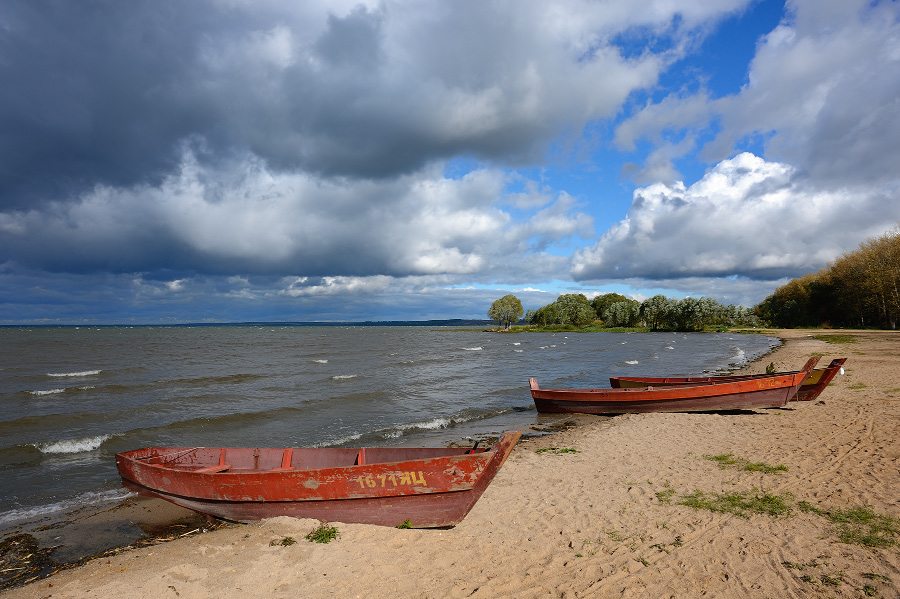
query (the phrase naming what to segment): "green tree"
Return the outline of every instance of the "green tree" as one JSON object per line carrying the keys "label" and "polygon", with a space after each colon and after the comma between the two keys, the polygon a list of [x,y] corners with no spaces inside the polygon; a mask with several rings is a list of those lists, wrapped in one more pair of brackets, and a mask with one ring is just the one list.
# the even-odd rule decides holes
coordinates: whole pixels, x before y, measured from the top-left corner
{"label": "green tree", "polygon": [[604,325],[608,327],[633,327],[638,325],[640,320],[640,303],[634,300],[627,300],[613,303],[604,310],[602,317],[604,321]]}
{"label": "green tree", "polygon": [[524,310],[520,300],[513,295],[509,294],[499,299],[494,301],[488,311],[488,317],[497,321],[502,326],[508,329],[514,321],[515,323],[523,316]]}
{"label": "green tree", "polygon": [[561,325],[586,326],[595,320],[596,314],[590,303],[583,294],[563,294],[550,304],[544,306],[533,312],[529,312],[531,316],[530,323],[538,326]]}
{"label": "green tree", "polygon": [[603,315],[610,306],[617,303],[633,301],[617,293],[607,293],[594,297],[591,301],[591,306],[593,307],[598,318],[603,318]]}
{"label": "green tree", "polygon": [[641,305],[641,315],[651,330],[656,330],[672,328],[670,324],[675,302],[665,297],[664,295],[659,294],[644,301]]}
{"label": "green tree", "polygon": [[559,324],[571,324],[577,326],[585,326],[591,323],[596,317],[596,313],[584,294],[563,294],[556,300],[557,308],[557,312],[560,320]]}

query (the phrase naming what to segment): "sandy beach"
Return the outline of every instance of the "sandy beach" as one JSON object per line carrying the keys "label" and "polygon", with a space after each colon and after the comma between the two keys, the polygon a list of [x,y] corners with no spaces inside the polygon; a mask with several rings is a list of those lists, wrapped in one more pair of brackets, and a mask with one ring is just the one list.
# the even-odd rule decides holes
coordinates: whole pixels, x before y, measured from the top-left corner
{"label": "sandy beach", "polygon": [[[449,530],[408,530],[338,523],[339,537],[326,545],[309,542],[303,537],[318,525],[318,521],[278,518],[248,525],[233,525],[104,557],[2,593],[11,599],[142,597],[146,599],[336,597],[398,598],[495,597],[900,597],[900,546],[873,547],[840,541],[840,525],[827,516],[851,508],[867,508],[873,513],[900,519],[900,335],[886,331],[775,331],[786,343],[746,369],[762,373],[770,362],[779,370],[796,370],[810,355],[822,355],[820,367],[835,357],[848,357],[845,370],[815,402],[792,402],[786,408],[728,413],[682,413],[563,418],[574,425],[556,434],[522,440],[486,492],[463,522]],[[778,498],[784,513],[734,515],[681,504],[691,496],[708,498],[723,495]],[[746,461],[787,468],[770,473],[739,468]],[[123,514],[132,520],[154,511],[135,503]],[[811,335],[851,336],[853,343],[828,343]],[[709,458],[730,454],[737,463],[730,465]]]}

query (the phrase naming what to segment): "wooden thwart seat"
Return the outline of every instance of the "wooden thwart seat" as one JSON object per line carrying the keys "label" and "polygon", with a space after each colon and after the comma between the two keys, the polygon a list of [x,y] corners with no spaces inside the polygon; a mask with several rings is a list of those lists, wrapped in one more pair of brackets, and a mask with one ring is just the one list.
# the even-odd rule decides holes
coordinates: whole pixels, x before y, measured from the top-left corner
{"label": "wooden thwart seat", "polygon": [[204,467],[197,470],[194,472],[205,473],[216,473],[225,471],[230,469],[231,465],[225,463],[225,448],[221,448],[220,453],[219,464],[212,466]]}
{"label": "wooden thwart seat", "polygon": [[280,467],[271,470],[276,472],[283,471],[288,471],[295,470],[295,468],[291,466],[292,454],[292,447],[284,450],[283,454],[282,463]]}

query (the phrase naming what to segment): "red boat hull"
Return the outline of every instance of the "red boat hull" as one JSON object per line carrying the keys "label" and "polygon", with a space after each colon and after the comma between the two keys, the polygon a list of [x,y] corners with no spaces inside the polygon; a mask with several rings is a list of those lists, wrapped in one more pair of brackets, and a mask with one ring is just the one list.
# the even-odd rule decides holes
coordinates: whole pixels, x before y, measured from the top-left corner
{"label": "red boat hull", "polygon": [[408,520],[412,527],[448,527],[461,521],[481,496],[513,448],[521,432],[507,433],[491,448],[472,451],[461,448],[269,449],[263,448],[149,448],[116,454],[117,465],[125,487],[144,495],[162,498],[183,507],[224,519],[245,522],[282,515],[331,521],[396,526]]}
{"label": "red boat hull", "polygon": [[538,412],[605,414],[695,411],[711,411],[781,407],[794,397],[818,358],[810,358],[803,370],[787,375],[776,375],[746,380],[716,383],[654,387],[607,389],[540,389],[535,378],[529,379],[532,397]]}
{"label": "red boat hull", "polygon": [[[751,375],[733,375],[702,377],[610,377],[611,388],[640,388],[651,386],[697,385],[746,380],[766,377],[772,375],[758,374]],[[809,376],[803,383],[792,401],[812,401],[825,389],[846,361],[846,357],[833,360],[827,367],[812,370]],[[795,374],[795,372],[776,373],[782,375]]]}

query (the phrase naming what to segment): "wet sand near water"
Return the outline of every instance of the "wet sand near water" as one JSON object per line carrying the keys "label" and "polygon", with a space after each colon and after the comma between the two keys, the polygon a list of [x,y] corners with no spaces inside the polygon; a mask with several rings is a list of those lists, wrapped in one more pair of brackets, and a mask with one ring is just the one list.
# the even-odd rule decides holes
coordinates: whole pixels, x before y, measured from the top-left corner
{"label": "wet sand near water", "polygon": [[[826,515],[851,508],[865,508],[875,514],[900,518],[900,339],[896,333],[872,331],[775,331],[786,343],[744,370],[762,373],[770,362],[779,370],[797,370],[810,355],[821,354],[820,367],[836,357],[848,357],[844,372],[814,402],[792,402],[786,408],[722,413],[674,413],[572,418],[577,425],[551,435],[522,440],[465,521],[449,530],[408,530],[338,523],[339,538],[327,544],[310,543],[304,538],[319,522],[278,517],[250,525],[231,525],[109,555],[2,593],[8,598],[125,597],[167,598],[218,597],[662,597],[900,597],[900,546],[875,547],[840,541],[838,527]],[[777,497],[787,512],[777,515],[750,513],[744,517],[681,505],[688,498],[726,495]],[[162,502],[136,501],[105,514],[121,520],[172,520]],[[773,473],[737,468],[742,462],[786,467]],[[855,343],[828,343],[811,335],[850,336]],[[730,454],[738,464],[728,466],[708,458]]]}

